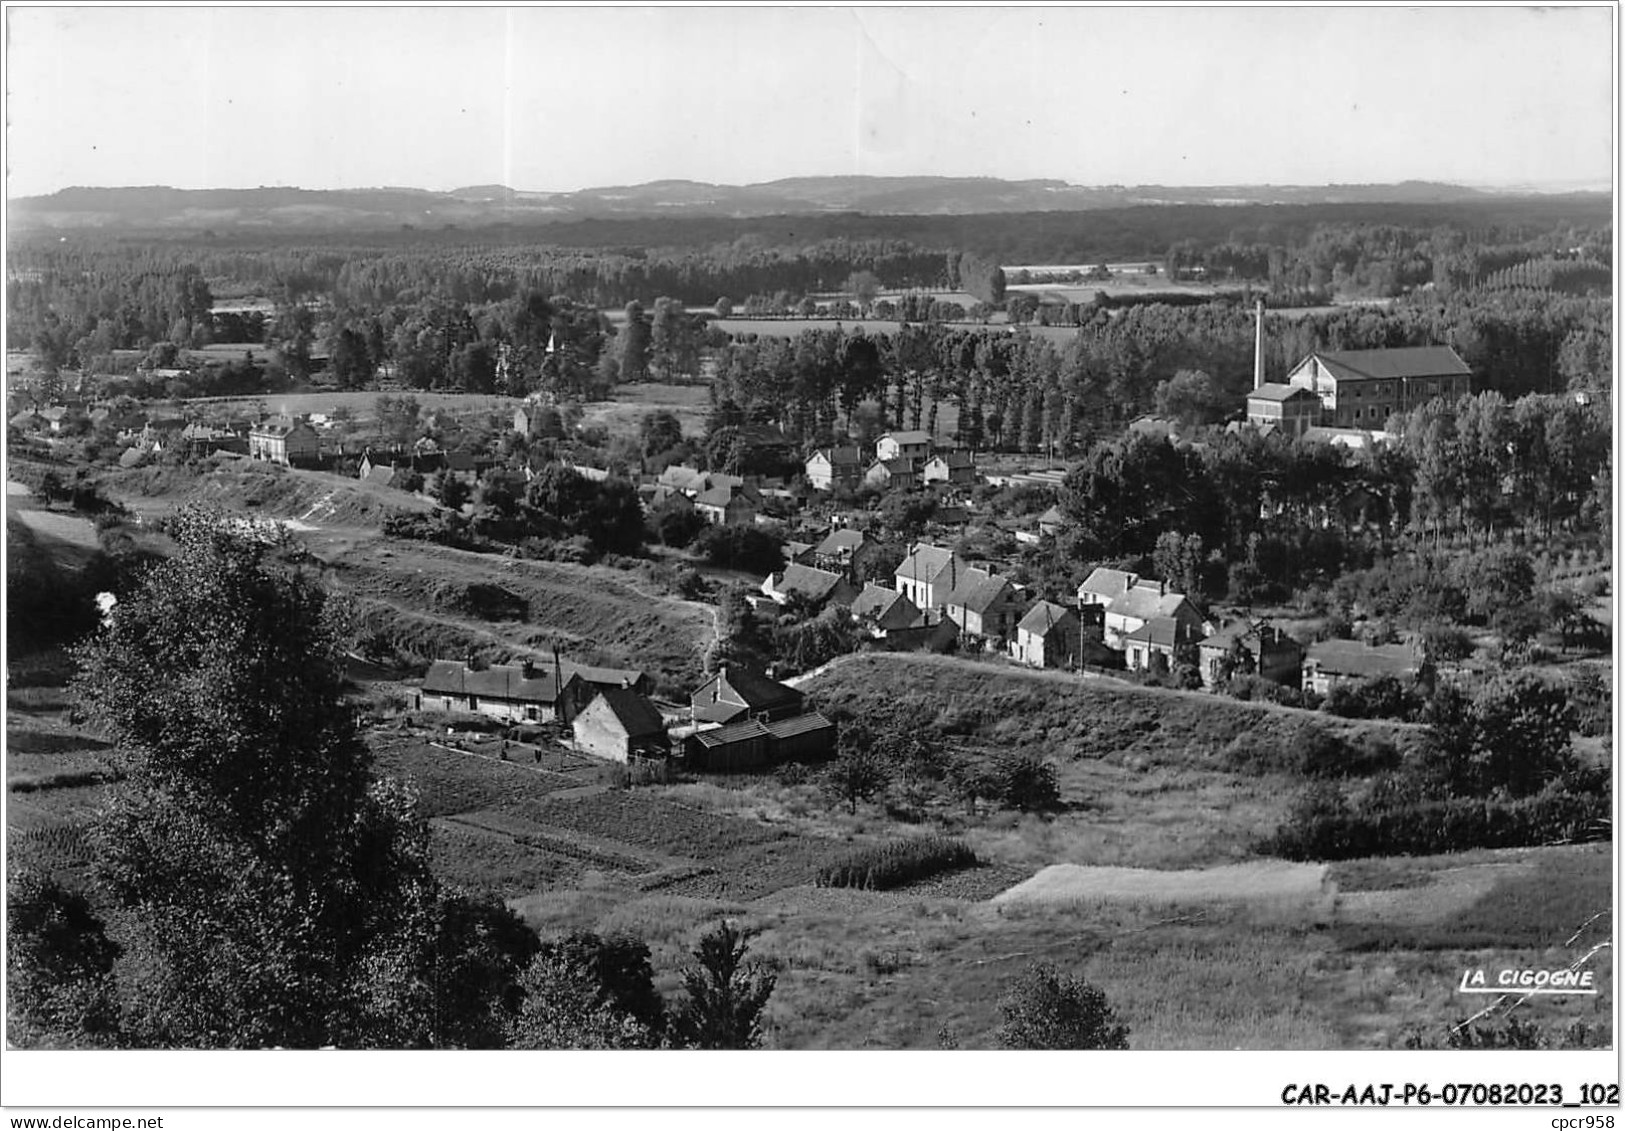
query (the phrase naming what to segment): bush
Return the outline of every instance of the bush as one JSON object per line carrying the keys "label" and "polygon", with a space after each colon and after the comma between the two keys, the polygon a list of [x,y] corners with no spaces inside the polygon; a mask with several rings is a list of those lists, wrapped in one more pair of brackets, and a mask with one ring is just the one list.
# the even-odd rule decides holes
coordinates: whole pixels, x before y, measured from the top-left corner
{"label": "bush", "polygon": [[1045,1049],[1128,1049],[1128,1028],[1119,1023],[1102,990],[1074,977],[1062,974],[1048,963],[1037,963],[1021,976],[1001,1003],[1004,1020],[999,1031],[999,1044],[1006,1049],[1040,1050]]}
{"label": "bush", "polygon": [[1428,855],[1482,848],[1503,848],[1605,840],[1611,835],[1612,802],[1607,789],[1585,790],[1566,788],[1567,783],[1516,801],[1455,798],[1395,804],[1385,798],[1379,806],[1374,799],[1359,807],[1329,803],[1325,795],[1305,795],[1276,834],[1261,847],[1266,854],[1297,860],[1335,860],[1378,855]]}
{"label": "bush", "polygon": [[859,851],[822,868],[816,878],[817,886],[883,890],[899,887],[943,872],[976,866],[978,861],[973,851],[961,839],[943,836],[928,836],[908,839]]}

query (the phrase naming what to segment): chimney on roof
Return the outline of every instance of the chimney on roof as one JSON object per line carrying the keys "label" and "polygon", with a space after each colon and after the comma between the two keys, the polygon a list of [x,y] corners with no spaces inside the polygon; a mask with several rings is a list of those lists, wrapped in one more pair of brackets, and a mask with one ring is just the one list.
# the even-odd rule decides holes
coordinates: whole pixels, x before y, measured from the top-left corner
{"label": "chimney on roof", "polygon": [[1263,313],[1263,301],[1260,297],[1255,308],[1256,325],[1255,332],[1255,360],[1254,387],[1255,391],[1261,387],[1264,382],[1265,365],[1264,360]]}
{"label": "chimney on roof", "polygon": [[522,678],[527,681],[534,678],[534,663],[532,659],[528,658],[523,658],[520,664]]}

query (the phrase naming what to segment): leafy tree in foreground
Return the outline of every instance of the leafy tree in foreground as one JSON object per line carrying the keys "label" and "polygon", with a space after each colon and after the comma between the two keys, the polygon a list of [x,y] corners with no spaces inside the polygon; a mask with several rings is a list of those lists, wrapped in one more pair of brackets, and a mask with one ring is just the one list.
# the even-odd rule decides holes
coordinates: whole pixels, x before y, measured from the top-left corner
{"label": "leafy tree in foreground", "polygon": [[535,940],[501,905],[443,895],[428,869],[428,830],[403,787],[375,780],[342,688],[343,634],[318,579],[279,565],[271,552],[276,528],[189,509],[169,524],[178,551],[118,606],[107,627],[77,654],[82,673],[75,686],[88,717],[109,731],[129,777],[113,792],[94,832],[97,876],[110,902],[109,933],[124,951],[113,967],[121,1010],[122,1043],[144,1047],[440,1047],[498,1042],[501,1014],[517,1005],[513,976],[535,949]]}
{"label": "leafy tree in foreground", "polygon": [[1103,992],[1080,979],[1059,972],[1047,962],[1034,964],[1019,978],[1001,1004],[1004,1020],[998,1034],[1001,1047],[1012,1049],[1128,1049],[1128,1028],[1118,1022]]}
{"label": "leafy tree in foreground", "polygon": [[748,949],[748,934],[724,920],[702,937],[693,953],[699,965],[684,970],[683,983],[688,997],[676,1011],[674,1019],[678,1042],[684,1047],[704,1049],[752,1049],[760,1046],[763,1014],[776,983],[776,975],[757,964],[743,961]]}

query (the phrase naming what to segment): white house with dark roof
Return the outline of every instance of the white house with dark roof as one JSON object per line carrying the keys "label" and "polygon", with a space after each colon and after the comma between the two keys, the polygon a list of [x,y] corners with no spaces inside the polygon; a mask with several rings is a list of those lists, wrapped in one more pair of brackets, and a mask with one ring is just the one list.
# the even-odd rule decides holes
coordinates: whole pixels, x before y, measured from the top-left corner
{"label": "white house with dark roof", "polygon": [[1147,671],[1171,668],[1182,648],[1193,648],[1202,637],[1202,627],[1173,616],[1154,616],[1121,637],[1126,665],[1130,671]]}
{"label": "white house with dark roof", "polygon": [[249,453],[252,458],[286,464],[311,463],[319,458],[320,442],[316,432],[304,421],[284,416],[267,418],[252,428],[249,434]]}
{"label": "white house with dark roof", "polygon": [[598,692],[574,717],[572,725],[576,748],[611,761],[627,762],[633,757],[662,757],[670,752],[665,724],[659,711],[645,696],[629,688],[607,688]]}
{"label": "white house with dark roof", "polygon": [[907,459],[922,464],[931,454],[932,442],[930,432],[916,430],[889,432],[881,436],[876,443],[876,458],[881,461]]}
{"label": "white house with dark roof", "polygon": [[1318,424],[1322,408],[1320,399],[1311,390],[1301,386],[1278,383],[1263,383],[1248,393],[1246,407],[1248,423],[1258,428],[1273,427],[1289,437],[1301,436],[1304,432]]}
{"label": "white house with dark roof", "polygon": [[855,447],[830,447],[815,450],[805,461],[804,470],[808,482],[814,489],[828,491],[844,486],[854,486],[860,481],[863,471],[861,452]]}
{"label": "white house with dark roof", "polygon": [[921,469],[921,480],[927,484],[943,484],[959,486],[973,485],[976,480],[976,470],[974,458],[966,451],[951,451],[938,454],[925,461]]}
{"label": "white house with dark roof", "polygon": [[924,543],[916,543],[894,573],[894,589],[908,596],[918,609],[929,611],[941,608],[947,595],[956,585],[959,575],[969,568],[969,564],[951,550]]}
{"label": "white house with dark roof", "polygon": [[809,550],[809,563],[824,569],[842,573],[850,577],[862,571],[875,558],[884,552],[880,544],[861,531],[847,526],[833,531]]}
{"label": "white house with dark roof", "polygon": [[699,493],[693,499],[696,510],[708,522],[715,525],[749,525],[754,523],[760,510],[760,497],[752,488],[727,485],[717,485]]}

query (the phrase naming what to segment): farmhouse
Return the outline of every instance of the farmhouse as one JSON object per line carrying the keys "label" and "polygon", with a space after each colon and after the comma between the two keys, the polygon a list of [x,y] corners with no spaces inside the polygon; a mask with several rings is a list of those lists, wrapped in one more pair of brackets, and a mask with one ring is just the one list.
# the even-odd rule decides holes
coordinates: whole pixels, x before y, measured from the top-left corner
{"label": "farmhouse", "polygon": [[921,610],[931,610],[940,608],[949,591],[955,587],[959,574],[970,567],[952,551],[924,543],[918,543],[912,547],[908,556],[897,568],[894,574],[894,588],[905,595]]}
{"label": "farmhouse", "polygon": [[853,487],[859,481],[862,471],[861,455],[856,447],[832,447],[815,450],[806,460],[804,470],[808,483],[817,490],[830,491],[840,487]]}
{"label": "farmhouse", "polygon": [[798,601],[811,609],[820,609],[831,603],[841,606],[850,606],[858,594],[858,590],[843,574],[792,563],[781,573],[769,574],[762,586],[762,592],[780,606]]}
{"label": "farmhouse", "polygon": [[670,751],[664,723],[659,712],[647,698],[630,688],[615,687],[600,690],[574,718],[572,727],[577,748],[612,761],[627,762],[633,757],[665,757]]}
{"label": "farmhouse", "polygon": [[319,459],[320,443],[316,433],[307,423],[284,416],[267,418],[252,428],[249,434],[249,453],[252,458],[290,465],[314,463]]}
{"label": "farmhouse", "polygon": [[1285,686],[1300,686],[1304,649],[1294,638],[1277,628],[1262,622],[1240,620],[1224,627],[1199,642],[1199,670],[1204,686],[1211,689],[1222,684],[1232,675],[1254,674]]}
{"label": "farmhouse", "polygon": [[1075,664],[1081,646],[1082,626],[1077,614],[1066,607],[1047,601],[1038,601],[1017,624],[1015,636],[1010,645],[1011,656],[1019,662],[1035,667],[1066,667]]}
{"label": "farmhouse", "polygon": [[804,696],[800,691],[739,667],[724,667],[691,694],[691,715],[694,721],[727,724],[749,717],[762,721],[773,721],[803,713]]}
{"label": "farmhouse", "polygon": [[1336,685],[1386,676],[1402,679],[1414,677],[1421,666],[1416,650],[1407,644],[1370,645],[1356,641],[1334,639],[1311,644],[1303,660],[1303,689],[1324,696]]}
{"label": "farmhouse", "polygon": [[574,713],[574,704],[583,698],[581,681],[573,675],[562,679],[553,668],[542,672],[529,660],[513,665],[498,665],[477,669],[459,661],[433,661],[424,679],[417,701],[417,709],[468,712],[515,722],[536,722],[568,719]]}
{"label": "farmhouse", "polygon": [[906,431],[890,432],[881,436],[876,443],[876,457],[881,462],[899,459],[906,459],[918,462],[924,462],[931,454],[931,436],[927,431]]}

